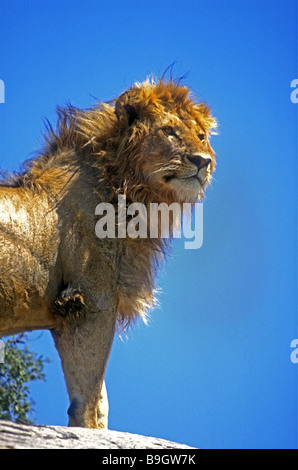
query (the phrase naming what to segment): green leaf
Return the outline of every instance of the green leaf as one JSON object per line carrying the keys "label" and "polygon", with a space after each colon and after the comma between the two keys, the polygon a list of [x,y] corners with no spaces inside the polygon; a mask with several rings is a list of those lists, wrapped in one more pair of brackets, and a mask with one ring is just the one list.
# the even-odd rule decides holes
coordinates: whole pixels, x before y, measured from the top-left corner
{"label": "green leaf", "polygon": [[22,333],[16,336],[10,337],[5,343],[5,351],[4,364],[0,364],[0,419],[4,419],[26,424],[33,424],[34,420],[28,417],[33,414],[33,402],[30,396],[30,390],[29,386],[30,382],[38,380],[45,380],[45,375],[43,371],[45,361],[49,362],[49,358],[44,358],[29,350],[28,343],[28,333]]}

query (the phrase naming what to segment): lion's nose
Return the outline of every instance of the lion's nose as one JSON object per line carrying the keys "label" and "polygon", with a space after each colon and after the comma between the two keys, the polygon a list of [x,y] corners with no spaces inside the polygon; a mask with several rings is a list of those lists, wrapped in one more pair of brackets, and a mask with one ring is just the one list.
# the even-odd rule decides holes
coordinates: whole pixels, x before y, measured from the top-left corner
{"label": "lion's nose", "polygon": [[192,163],[197,166],[199,170],[207,166],[211,163],[212,159],[208,157],[204,157],[200,155],[190,155],[192,156],[188,156],[188,160]]}

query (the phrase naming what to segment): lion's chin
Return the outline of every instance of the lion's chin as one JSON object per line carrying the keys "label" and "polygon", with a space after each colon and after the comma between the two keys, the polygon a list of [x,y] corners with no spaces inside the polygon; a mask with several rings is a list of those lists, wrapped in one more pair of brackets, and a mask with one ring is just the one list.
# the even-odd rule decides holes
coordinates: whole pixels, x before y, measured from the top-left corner
{"label": "lion's chin", "polygon": [[204,197],[204,191],[206,184],[202,184],[198,178],[195,175],[194,177],[184,178],[173,178],[169,183],[177,196],[179,202],[184,203],[193,203]]}

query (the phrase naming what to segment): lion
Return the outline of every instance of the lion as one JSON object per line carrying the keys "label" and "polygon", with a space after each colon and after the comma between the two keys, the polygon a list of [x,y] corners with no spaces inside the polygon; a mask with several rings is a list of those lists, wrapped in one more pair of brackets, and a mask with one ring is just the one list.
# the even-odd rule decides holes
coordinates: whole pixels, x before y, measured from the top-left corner
{"label": "lion", "polygon": [[43,149],[36,157],[25,163],[21,172],[6,175],[0,185],[0,335],[4,336],[39,329],[50,330],[60,357],[70,401],[68,412],[70,426],[105,429],[108,425],[108,402],[104,379],[107,364],[115,333],[119,324],[125,329],[138,318],[146,319],[146,314],[155,302],[155,272],[167,252],[168,240],[159,235],[154,238],[127,237],[97,238],[94,228],[98,220],[94,210],[102,201],[116,206],[119,195],[125,195],[127,204],[138,202],[148,207],[151,203],[194,203],[203,198],[215,167],[215,154],[208,141],[217,123],[206,103],[196,101],[188,87],[175,80],[157,80],[149,79],[133,85],[117,98],[108,102],[100,102],[86,111],[73,107],[58,108],[58,123],[55,129],[47,122]]}

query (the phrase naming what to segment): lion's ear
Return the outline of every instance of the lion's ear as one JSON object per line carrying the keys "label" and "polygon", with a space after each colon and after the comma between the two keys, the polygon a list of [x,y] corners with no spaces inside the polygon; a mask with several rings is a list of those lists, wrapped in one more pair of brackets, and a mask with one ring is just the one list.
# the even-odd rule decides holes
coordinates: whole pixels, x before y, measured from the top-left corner
{"label": "lion's ear", "polygon": [[131,125],[132,125],[135,120],[138,119],[138,113],[136,107],[128,103],[124,106],[129,127]]}
{"label": "lion's ear", "polygon": [[127,92],[123,94],[117,99],[117,100],[115,104],[115,112],[117,117],[120,122],[124,123],[129,126],[131,126],[134,122],[136,120],[139,118],[139,113],[137,107],[129,102],[129,96]]}

